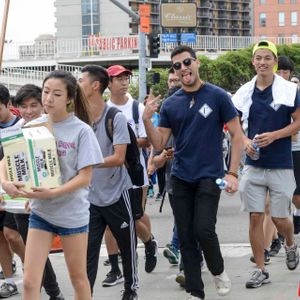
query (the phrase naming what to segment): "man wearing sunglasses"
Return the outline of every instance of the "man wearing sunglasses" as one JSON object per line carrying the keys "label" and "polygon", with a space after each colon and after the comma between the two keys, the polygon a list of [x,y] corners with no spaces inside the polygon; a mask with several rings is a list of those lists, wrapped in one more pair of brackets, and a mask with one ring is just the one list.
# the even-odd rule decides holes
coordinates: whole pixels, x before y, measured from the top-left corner
{"label": "man wearing sunglasses", "polygon": [[182,84],[183,88],[164,101],[161,111],[159,126],[155,129],[150,120],[158,105],[159,96],[148,101],[143,115],[143,119],[149,140],[157,150],[163,150],[171,134],[173,134],[175,142],[174,160],[171,173],[173,193],[174,211],[180,242],[180,248],[185,270],[185,289],[190,295],[189,299],[204,299],[204,285],[201,277],[199,245],[202,249],[209,269],[214,278],[218,295],[226,295],[230,292],[231,286],[230,280],[224,269],[224,264],[217,235],[215,231],[216,219],[220,194],[220,190],[214,180],[224,177],[222,150],[222,130],[225,122],[232,137],[232,157],[229,171],[225,178],[228,184],[226,191],[233,194],[238,188],[237,172],[240,161],[242,149],[242,132],[237,113],[227,93],[222,89],[209,83],[205,83],[200,79],[199,72],[200,63],[197,59],[194,50],[184,45],[176,47],[171,54],[172,65]]}

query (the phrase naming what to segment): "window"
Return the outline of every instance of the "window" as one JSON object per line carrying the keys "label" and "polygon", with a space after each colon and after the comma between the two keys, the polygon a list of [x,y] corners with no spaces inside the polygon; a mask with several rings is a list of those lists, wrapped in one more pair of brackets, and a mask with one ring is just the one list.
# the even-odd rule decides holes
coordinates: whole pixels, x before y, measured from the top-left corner
{"label": "window", "polygon": [[298,43],[298,35],[296,33],[292,33],[291,35],[292,39],[292,43]]}
{"label": "window", "polygon": [[285,26],[285,13],[283,12],[279,12],[278,14],[278,18],[279,26]]}
{"label": "window", "polygon": [[260,0],[260,5],[266,4],[266,0]]}
{"label": "window", "polygon": [[100,28],[99,15],[99,1],[97,0],[82,0],[81,4],[82,16],[82,33],[83,37],[86,37],[91,34],[95,34],[99,32]]}
{"label": "window", "polygon": [[278,4],[284,4],[285,1],[283,0],[278,0]]}
{"label": "window", "polygon": [[297,26],[298,25],[297,22],[297,12],[293,11],[295,12],[291,12],[291,25],[293,26]]}
{"label": "window", "polygon": [[259,23],[260,27],[266,27],[266,13],[260,13],[259,18]]}
{"label": "window", "polygon": [[290,3],[292,4],[296,4],[297,2],[297,0],[291,0]]}

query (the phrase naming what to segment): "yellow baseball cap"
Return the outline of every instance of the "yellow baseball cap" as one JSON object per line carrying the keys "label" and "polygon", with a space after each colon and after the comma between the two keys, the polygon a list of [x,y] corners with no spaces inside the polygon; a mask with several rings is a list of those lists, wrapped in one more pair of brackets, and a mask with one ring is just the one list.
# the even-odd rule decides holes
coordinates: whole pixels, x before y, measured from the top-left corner
{"label": "yellow baseball cap", "polygon": [[262,40],[260,41],[256,44],[255,45],[253,49],[252,54],[254,55],[257,50],[260,49],[267,49],[271,51],[275,56],[276,58],[277,56],[277,49],[274,43],[271,42],[266,40]]}
{"label": "yellow baseball cap", "polygon": [[[271,51],[277,59],[278,56],[277,52],[277,48],[275,44],[267,40],[262,40],[255,44],[255,46],[253,48],[252,54],[254,55],[257,50],[262,49],[267,49]],[[273,71],[276,72],[278,67],[278,65],[277,63],[274,67]]]}

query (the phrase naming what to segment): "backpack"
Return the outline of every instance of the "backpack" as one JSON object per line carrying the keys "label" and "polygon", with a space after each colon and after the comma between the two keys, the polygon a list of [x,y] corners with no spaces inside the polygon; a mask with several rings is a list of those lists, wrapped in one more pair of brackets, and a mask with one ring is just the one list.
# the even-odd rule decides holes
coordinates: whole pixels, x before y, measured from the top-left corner
{"label": "backpack", "polygon": [[[132,182],[136,186],[144,186],[144,172],[143,167],[140,161],[140,153],[138,145],[136,135],[131,127],[127,122],[127,127],[129,132],[130,140],[130,144],[127,145],[125,160],[125,165]],[[114,118],[117,113],[122,112],[115,107],[109,107],[108,111],[105,117],[105,127],[106,133],[111,142],[113,142],[113,126]],[[136,128],[138,126],[137,121]]]}

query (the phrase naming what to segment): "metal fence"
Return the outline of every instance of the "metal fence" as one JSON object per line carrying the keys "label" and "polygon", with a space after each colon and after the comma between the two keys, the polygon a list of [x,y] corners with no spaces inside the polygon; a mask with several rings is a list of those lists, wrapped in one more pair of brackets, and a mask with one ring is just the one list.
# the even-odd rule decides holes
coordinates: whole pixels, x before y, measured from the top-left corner
{"label": "metal fence", "polygon": [[[122,57],[138,55],[138,36],[134,35],[122,37],[103,37],[95,42],[91,42],[91,39],[57,39],[39,40],[34,42],[22,43],[13,43],[5,44],[4,51],[4,61],[21,60],[43,60],[71,58],[102,57]],[[198,35],[196,38],[196,43],[182,43],[191,47],[197,51],[212,52],[219,52],[231,50],[236,50],[246,48],[257,42],[261,38],[248,36],[244,37],[236,36],[204,36]],[[287,44],[300,43],[300,37],[268,37],[268,40],[273,41],[276,45]],[[173,50],[177,43],[165,43],[161,41],[160,46],[162,55]],[[137,41],[130,46],[119,41],[125,39]]]}
{"label": "metal fence", "polygon": [[8,87],[12,94],[13,94],[18,90],[20,86],[29,83],[41,86],[43,81],[47,74],[53,70],[58,69],[64,70],[70,72],[77,78],[78,74],[79,74],[82,67],[78,66],[66,65],[61,64],[57,64],[53,66],[31,67],[4,67],[0,72],[0,82]]}

